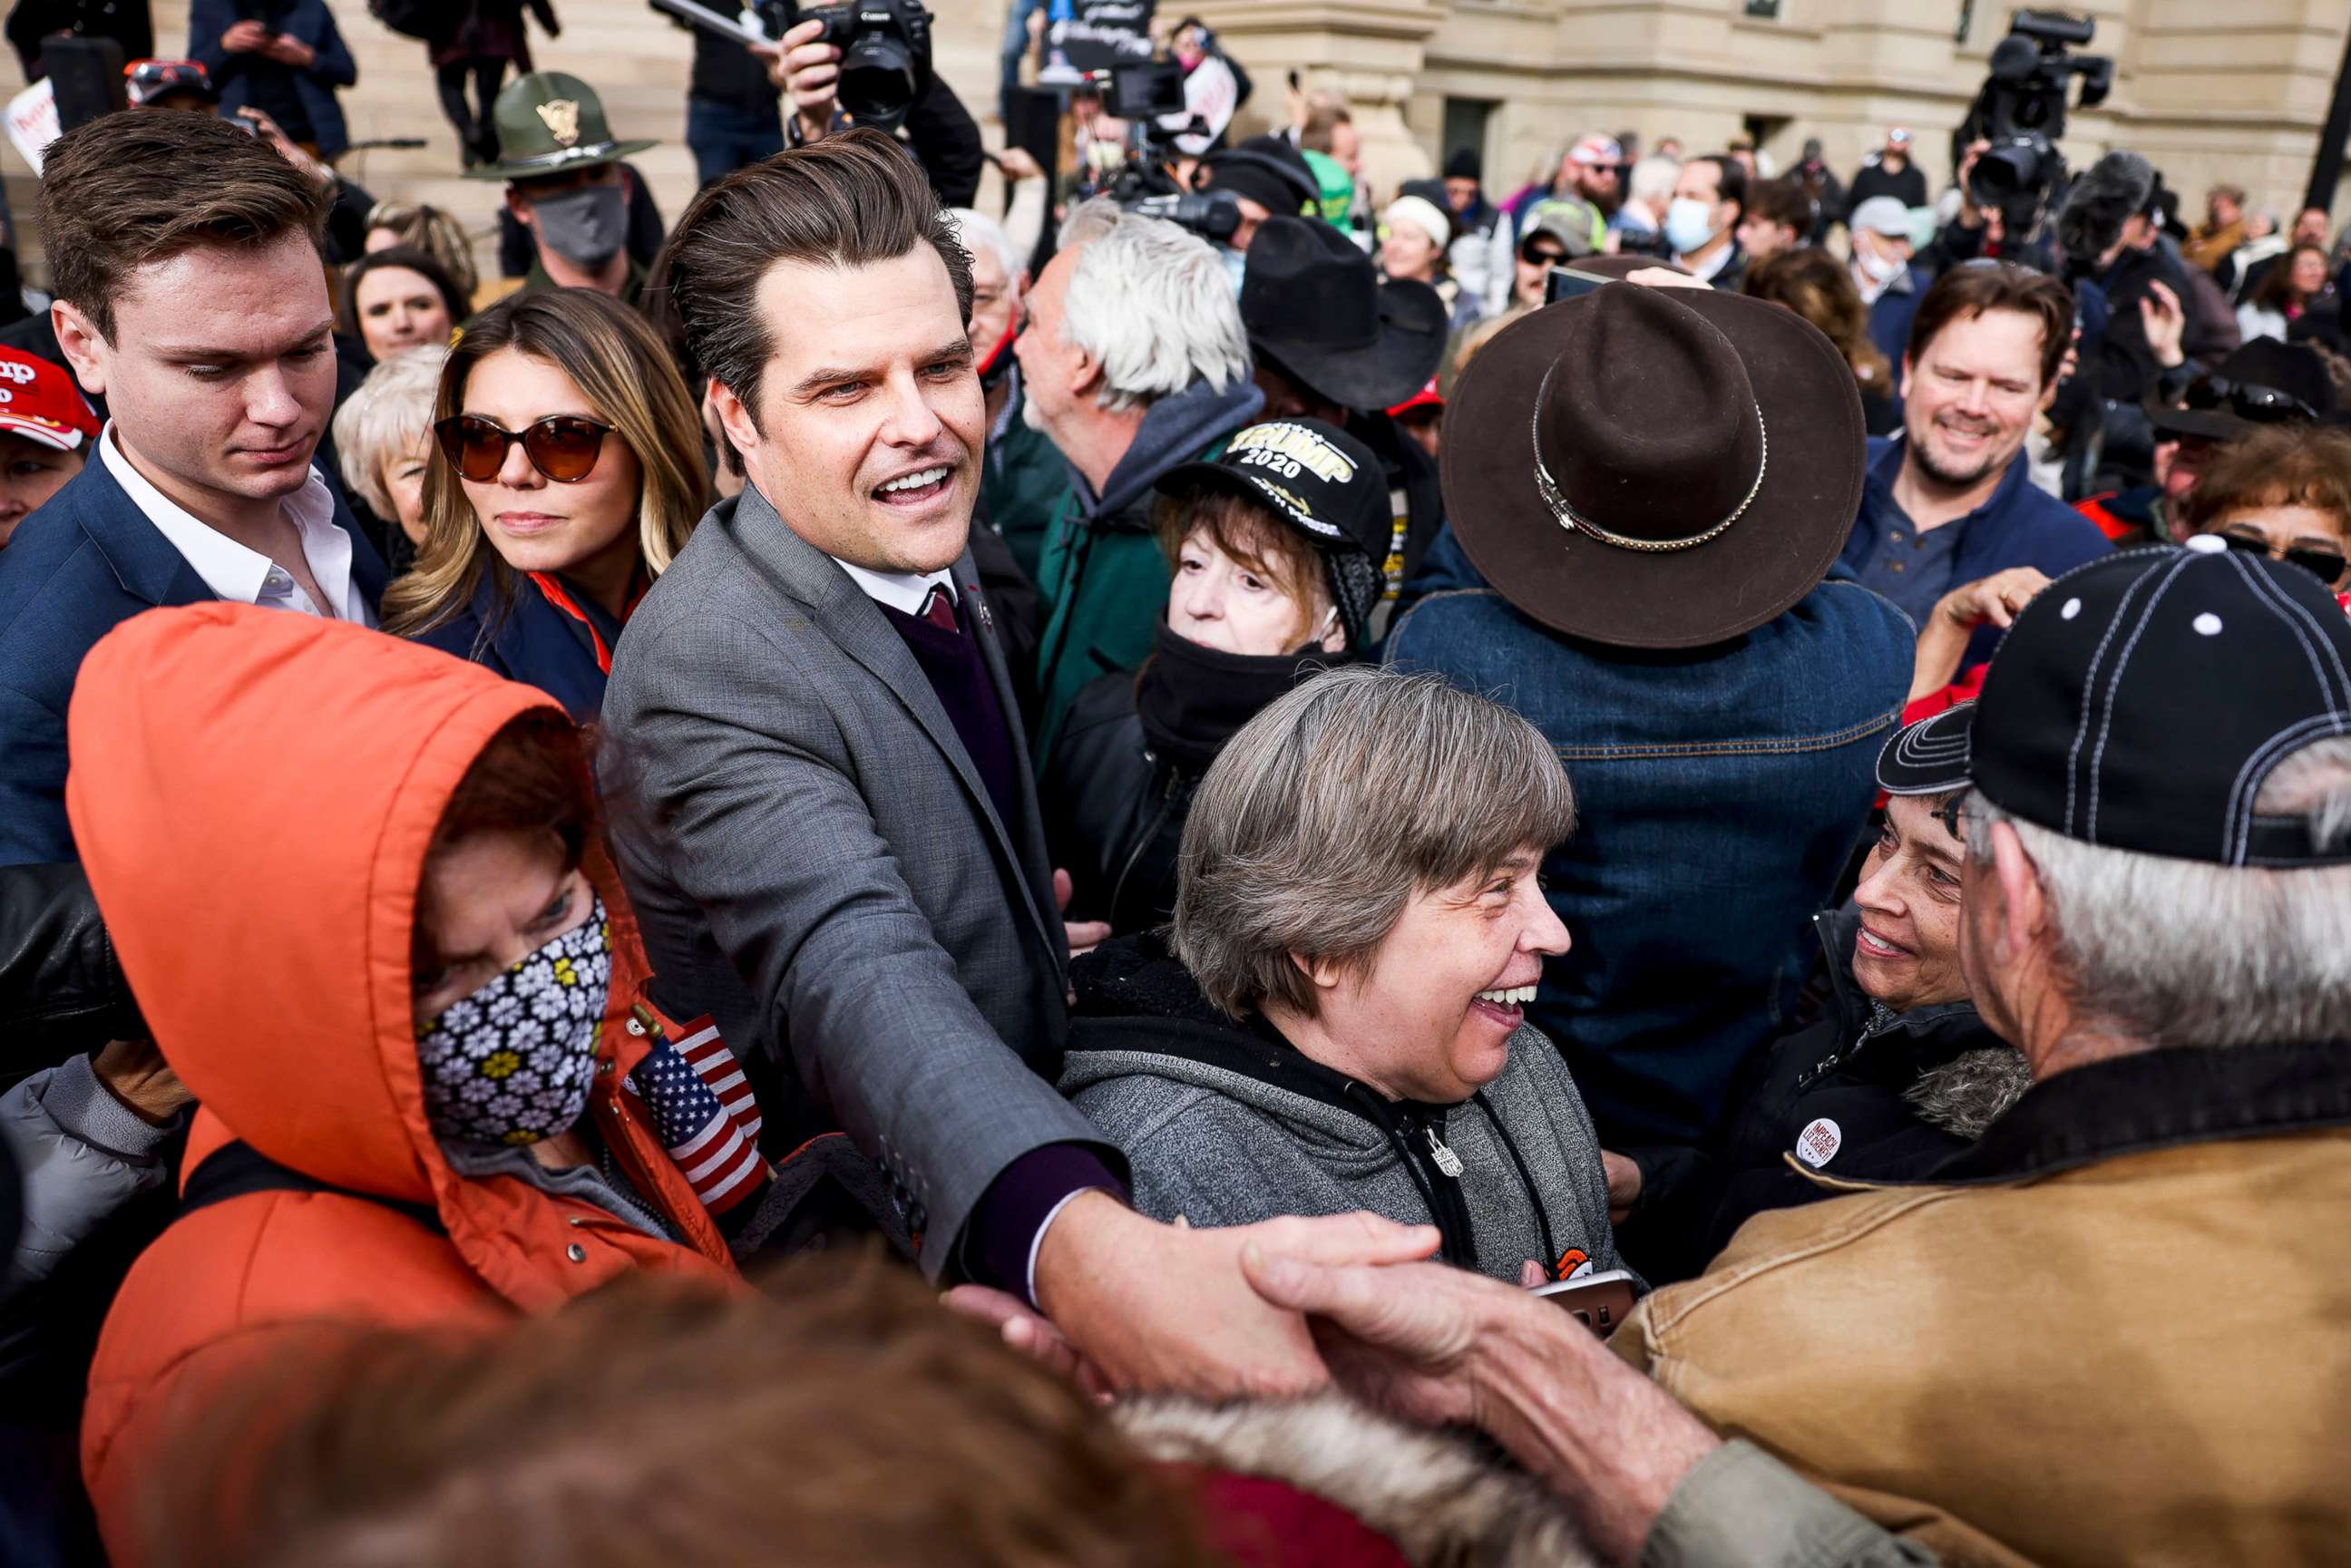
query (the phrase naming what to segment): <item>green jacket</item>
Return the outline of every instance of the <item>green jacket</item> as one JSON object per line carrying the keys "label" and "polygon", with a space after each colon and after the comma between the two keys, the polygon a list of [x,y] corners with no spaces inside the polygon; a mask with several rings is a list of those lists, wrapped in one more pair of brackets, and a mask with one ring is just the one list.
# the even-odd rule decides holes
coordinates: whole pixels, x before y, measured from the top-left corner
{"label": "green jacket", "polygon": [[991,434],[981,472],[981,494],[987,518],[1008,547],[1020,568],[1032,582],[1040,579],[1044,545],[1071,494],[1070,469],[1048,436],[1026,423],[1017,393],[1000,434]]}
{"label": "green jacket", "polygon": [[1236,433],[1255,420],[1263,404],[1262,393],[1245,381],[1218,391],[1204,382],[1153,405],[1098,498],[1086,480],[1072,470],[1071,491],[1046,534],[1037,580],[1048,617],[1038,655],[1039,716],[1034,760],[1041,772],[1069,706],[1081,688],[1108,672],[1138,668],[1154,648],[1171,580],[1170,567],[1151,533],[1157,478],[1186,461],[1215,458]]}
{"label": "green jacket", "polygon": [[[641,294],[649,277],[649,269],[632,256],[620,298],[623,303],[634,307],[638,305]],[[534,255],[532,266],[515,293],[524,293],[559,287],[547,270],[543,259]]]}

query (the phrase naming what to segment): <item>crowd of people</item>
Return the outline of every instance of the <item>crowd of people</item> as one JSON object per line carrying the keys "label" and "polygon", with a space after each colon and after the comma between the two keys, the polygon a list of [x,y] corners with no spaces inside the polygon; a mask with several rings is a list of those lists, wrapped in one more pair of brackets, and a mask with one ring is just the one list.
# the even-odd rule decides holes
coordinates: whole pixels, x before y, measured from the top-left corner
{"label": "crowd of people", "polygon": [[[703,188],[666,226],[589,83],[531,68],[520,5],[475,5],[433,55],[470,171],[500,183],[519,287],[484,286],[462,220],[360,193],[338,176],[333,17],[306,0],[220,23],[230,57],[146,69],[139,104],[71,128],[47,151],[38,211],[51,298],[0,340],[0,1556],[29,1563],[906,1562],[1031,1563],[1891,1564],[2322,1562],[2346,1540],[2350,1272],[2327,1227],[2351,1197],[2351,451],[2337,254],[2315,209],[2283,241],[2227,186],[2191,232],[2144,159],[2110,152],[2019,234],[1959,181],[1938,205],[1904,127],[1854,176],[1585,133],[1503,200],[1467,153],[1375,202],[1345,105],[1298,94],[1287,131],[1228,134],[1249,79],[1196,21],[1173,35],[1203,111],[1150,131],[1074,93],[1066,168],[1008,152],[1004,210],[980,213],[941,116],[853,124],[819,21],[709,68],[761,84],[778,125],[701,113]],[[1210,198],[1178,224],[1137,183]]]}

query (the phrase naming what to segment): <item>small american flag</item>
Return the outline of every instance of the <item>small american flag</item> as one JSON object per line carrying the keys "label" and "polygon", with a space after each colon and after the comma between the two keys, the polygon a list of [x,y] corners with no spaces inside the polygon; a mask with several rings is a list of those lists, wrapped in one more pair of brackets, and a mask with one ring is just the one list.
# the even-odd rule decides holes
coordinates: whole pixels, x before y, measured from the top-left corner
{"label": "small american flag", "polygon": [[705,1015],[681,1027],[681,1038],[673,1042],[674,1050],[693,1067],[737,1124],[746,1140],[756,1143],[764,1125],[756,1097],[731,1049],[721,1040],[717,1026]]}
{"label": "small american flag", "polygon": [[[699,1049],[700,1061],[723,1066],[735,1089],[723,1091],[707,1082],[695,1062],[658,1034],[628,1081],[628,1087],[644,1101],[660,1139],[704,1205],[714,1215],[721,1215],[761,1189],[767,1171],[755,1137],[759,1118],[737,1064],[713,1028],[688,1037],[705,1042]],[[751,1114],[750,1133],[737,1117],[724,1094],[737,1092]]]}

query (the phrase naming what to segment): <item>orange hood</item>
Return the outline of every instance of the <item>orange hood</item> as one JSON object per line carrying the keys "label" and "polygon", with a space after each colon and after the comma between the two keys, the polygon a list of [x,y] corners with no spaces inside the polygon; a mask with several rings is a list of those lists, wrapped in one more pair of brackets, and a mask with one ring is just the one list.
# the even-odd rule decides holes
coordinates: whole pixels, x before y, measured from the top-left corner
{"label": "orange hood", "polygon": [[[444,654],[350,624],[243,604],[213,603],[141,613],[97,643],[82,664],[68,717],[68,810],[89,876],[140,1006],[166,1059],[208,1110],[264,1155],[332,1186],[403,1201],[431,1203],[454,1180],[429,1131],[415,1049],[408,955],[423,855],[448,799],[495,732],[519,714],[554,705],[541,693]],[[599,883],[619,922],[620,899],[608,876]],[[616,954],[614,996],[626,995]]]}

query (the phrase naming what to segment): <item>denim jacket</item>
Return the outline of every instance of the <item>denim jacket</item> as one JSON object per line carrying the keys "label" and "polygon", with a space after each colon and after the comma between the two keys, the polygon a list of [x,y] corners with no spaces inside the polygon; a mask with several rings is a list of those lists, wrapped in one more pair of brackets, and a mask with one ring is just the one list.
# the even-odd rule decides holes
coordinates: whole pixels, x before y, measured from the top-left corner
{"label": "denim jacket", "polygon": [[1812,956],[1811,915],[1828,901],[1873,806],[1876,755],[1901,709],[1912,666],[1913,633],[1901,612],[1857,583],[1829,580],[1767,625],[1722,644],[1677,652],[1623,651],[1564,638],[1521,616],[1489,588],[1460,588],[1423,598],[1395,624],[1386,653],[1392,665],[1428,669],[1512,705],[1552,742],[1574,788],[1577,828],[1544,862],[1550,900],[1573,940],[1567,955],[1549,960],[1529,1019],[1560,1045],[1606,1145],[1705,1142],[1722,1120],[1729,1084],[1742,1060],[1784,1030]]}

